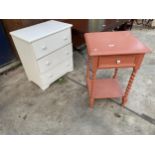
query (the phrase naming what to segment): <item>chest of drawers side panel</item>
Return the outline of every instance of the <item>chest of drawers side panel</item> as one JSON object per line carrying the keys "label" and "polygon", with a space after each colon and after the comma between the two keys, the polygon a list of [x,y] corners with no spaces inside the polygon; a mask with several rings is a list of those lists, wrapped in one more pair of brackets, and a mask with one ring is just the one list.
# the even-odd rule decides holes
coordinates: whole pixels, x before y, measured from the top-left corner
{"label": "chest of drawers side panel", "polygon": [[36,61],[35,58],[34,52],[33,52],[31,44],[29,44],[26,42],[15,37],[12,37],[16,47],[18,53],[21,61],[23,65],[24,69],[29,80],[30,81],[32,81],[37,84],[40,85],[41,81],[39,77],[39,69]]}

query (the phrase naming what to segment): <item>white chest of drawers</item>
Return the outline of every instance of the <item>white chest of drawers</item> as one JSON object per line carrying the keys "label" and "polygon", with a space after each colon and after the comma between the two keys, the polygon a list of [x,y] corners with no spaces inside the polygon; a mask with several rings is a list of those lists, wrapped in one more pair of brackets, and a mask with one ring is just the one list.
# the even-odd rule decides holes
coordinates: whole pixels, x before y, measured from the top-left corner
{"label": "white chest of drawers", "polygon": [[73,69],[72,45],[71,36],[71,29],[72,25],[52,20],[46,22],[25,28],[16,31],[10,32],[18,52],[20,58],[24,68],[27,76],[30,81],[32,81],[37,84],[40,88],[44,90],[48,88],[50,84],[68,72],[72,71]]}

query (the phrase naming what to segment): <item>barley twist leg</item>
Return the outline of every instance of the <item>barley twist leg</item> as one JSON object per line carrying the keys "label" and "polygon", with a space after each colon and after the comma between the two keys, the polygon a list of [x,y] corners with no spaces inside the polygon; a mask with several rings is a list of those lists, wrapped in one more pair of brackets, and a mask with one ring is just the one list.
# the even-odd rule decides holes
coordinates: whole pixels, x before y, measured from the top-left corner
{"label": "barley twist leg", "polygon": [[122,98],[122,105],[124,106],[127,101],[130,90],[133,82],[136,75],[137,70],[133,69],[133,71],[128,82],[127,88],[126,88],[124,96]]}
{"label": "barley twist leg", "polygon": [[117,77],[118,69],[119,68],[115,68],[114,74],[113,77],[115,79]]}

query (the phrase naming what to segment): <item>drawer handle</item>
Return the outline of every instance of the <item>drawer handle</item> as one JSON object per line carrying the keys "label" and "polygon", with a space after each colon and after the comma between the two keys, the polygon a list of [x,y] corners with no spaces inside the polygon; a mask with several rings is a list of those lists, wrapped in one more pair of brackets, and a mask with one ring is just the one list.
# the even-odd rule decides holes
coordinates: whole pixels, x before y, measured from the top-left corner
{"label": "drawer handle", "polygon": [[53,77],[52,73],[51,75],[47,76],[50,78]]}
{"label": "drawer handle", "polygon": [[69,53],[71,52],[66,52],[67,55],[71,54]]}
{"label": "drawer handle", "polygon": [[49,61],[46,61],[45,63],[48,67],[51,63]]}
{"label": "drawer handle", "polygon": [[116,60],[116,63],[119,64],[121,63],[121,60],[117,59],[119,60]]}
{"label": "drawer handle", "polygon": [[46,50],[47,48],[45,45],[41,47],[43,49],[41,50]]}
{"label": "drawer handle", "polygon": [[69,39],[66,37],[63,38],[65,42],[66,41]]}

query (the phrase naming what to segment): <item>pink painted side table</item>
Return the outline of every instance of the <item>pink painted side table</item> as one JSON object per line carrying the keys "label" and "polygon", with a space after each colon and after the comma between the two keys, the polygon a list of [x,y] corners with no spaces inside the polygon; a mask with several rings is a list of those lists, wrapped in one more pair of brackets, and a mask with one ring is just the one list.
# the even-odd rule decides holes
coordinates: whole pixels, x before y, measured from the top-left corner
{"label": "pink painted side table", "polygon": [[[85,33],[85,37],[87,48],[88,57],[87,70],[87,78],[86,76],[88,90],[90,101],[90,107],[93,108],[94,103],[94,99],[105,98],[115,98],[122,97],[122,106],[123,104],[124,106],[127,101],[128,95],[135,77],[138,69],[139,69],[144,57],[145,53],[149,53],[150,49],[141,43],[137,38],[133,36],[131,32],[127,31],[121,31],[117,32],[101,32]],[[128,68],[130,67],[134,68],[133,69],[132,73],[128,82],[125,92],[123,92],[119,84],[117,77],[118,68]],[[109,79],[96,79],[96,75],[97,69],[111,69],[109,68],[113,68],[115,69],[113,77]],[[91,72],[90,69],[90,65],[91,67]]]}

